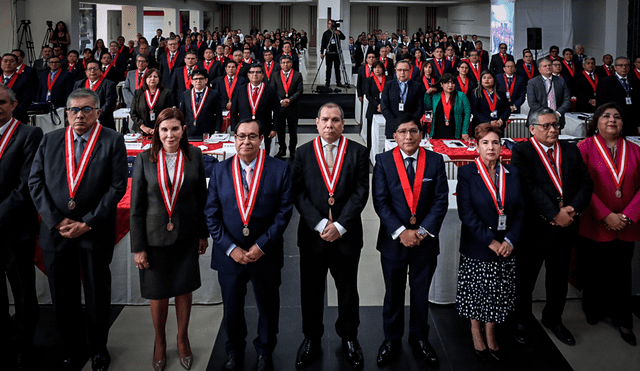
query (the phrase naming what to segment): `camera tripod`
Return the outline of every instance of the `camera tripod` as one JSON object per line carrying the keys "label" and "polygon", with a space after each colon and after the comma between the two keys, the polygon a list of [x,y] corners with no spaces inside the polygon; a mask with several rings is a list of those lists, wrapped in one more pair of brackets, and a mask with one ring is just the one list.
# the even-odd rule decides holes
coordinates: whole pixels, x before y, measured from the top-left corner
{"label": "camera tripod", "polygon": [[[332,28],[332,35],[328,45],[332,45],[332,42],[336,44],[339,58],[341,72],[343,77],[343,81],[345,82],[344,87],[347,89],[354,87],[350,83],[350,76],[347,74],[344,62],[340,40],[336,35],[336,29]],[[322,58],[320,65],[319,65],[313,80],[311,89],[313,90],[319,72],[326,58]]]}
{"label": "camera tripod", "polygon": [[21,49],[23,41],[24,41],[27,50],[25,54],[25,58],[28,62],[29,66],[31,66],[35,60],[34,44],[30,27],[31,20],[21,20],[21,23],[17,31],[19,35],[18,49]]}

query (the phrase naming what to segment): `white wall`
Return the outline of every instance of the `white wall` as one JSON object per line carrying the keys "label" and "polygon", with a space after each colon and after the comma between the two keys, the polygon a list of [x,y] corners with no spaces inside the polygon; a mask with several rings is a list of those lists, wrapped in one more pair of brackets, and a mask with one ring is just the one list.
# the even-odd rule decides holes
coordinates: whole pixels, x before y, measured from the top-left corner
{"label": "white wall", "polygon": [[488,38],[490,35],[491,4],[487,2],[487,3],[477,4],[479,3],[448,7],[448,24],[446,29],[445,29],[448,34],[464,34],[471,35],[475,34],[479,36]]}
{"label": "white wall", "polygon": [[[116,40],[110,40],[108,36],[108,30],[107,11],[114,10],[121,11],[123,7],[119,5],[97,4],[96,7],[96,40],[101,38],[108,49],[110,42]],[[124,31],[124,25],[123,28]],[[72,42],[73,45],[73,39]]]}
{"label": "white wall", "polygon": [[587,7],[585,1],[581,0],[574,0],[572,6],[574,26],[574,44],[583,44],[586,56],[593,56],[596,60],[596,64],[600,65],[602,57],[605,53],[604,49],[605,45],[605,33],[601,31],[605,29],[605,18],[601,16],[605,13],[606,0],[590,0]]}

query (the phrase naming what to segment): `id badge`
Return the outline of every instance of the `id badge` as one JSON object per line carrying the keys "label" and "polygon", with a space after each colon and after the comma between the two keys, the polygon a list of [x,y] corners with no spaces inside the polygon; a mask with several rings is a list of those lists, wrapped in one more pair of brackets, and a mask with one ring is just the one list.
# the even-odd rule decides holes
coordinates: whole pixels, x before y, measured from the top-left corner
{"label": "id badge", "polygon": [[399,104],[398,108],[400,112],[404,112],[404,103],[399,103]]}
{"label": "id badge", "polygon": [[389,71],[385,70],[385,76],[388,76],[388,72]]}
{"label": "id badge", "polygon": [[509,100],[511,97],[511,96],[510,92],[506,92],[506,96]]}
{"label": "id badge", "polygon": [[497,229],[499,231],[505,231],[506,229],[506,224],[507,216],[504,214],[500,215],[499,216],[499,217]]}
{"label": "id badge", "polygon": [[156,116],[155,112],[150,112],[150,121],[154,121],[156,120]]}
{"label": "id badge", "polygon": [[631,97],[627,96],[626,99],[626,103],[627,105],[631,105],[632,103]]}
{"label": "id badge", "polygon": [[498,117],[497,110],[495,110],[491,112],[491,118],[496,118]]}
{"label": "id badge", "polygon": [[383,92],[380,92],[379,94],[379,98],[381,101],[382,93]]}
{"label": "id badge", "polygon": [[331,44],[336,44],[336,43],[335,39],[331,39]]}

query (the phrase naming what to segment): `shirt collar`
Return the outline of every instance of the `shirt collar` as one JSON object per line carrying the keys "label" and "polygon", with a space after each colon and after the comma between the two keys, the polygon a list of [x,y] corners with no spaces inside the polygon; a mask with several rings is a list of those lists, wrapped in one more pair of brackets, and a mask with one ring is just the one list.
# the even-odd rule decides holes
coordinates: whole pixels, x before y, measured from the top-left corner
{"label": "shirt collar", "polygon": [[87,143],[89,139],[90,138],[93,127],[90,129],[82,135],[80,136],[73,130],[72,130],[74,137],[74,141],[77,141],[79,137],[82,137]]}
{"label": "shirt collar", "polygon": [[0,136],[4,135],[9,126],[8,124],[12,121],[12,117],[10,120],[6,122],[3,126],[0,127]]}
{"label": "shirt collar", "polygon": [[330,143],[324,140],[324,138],[320,137],[321,141],[321,143],[323,147],[328,144],[332,144],[336,146],[333,148],[338,148],[338,147],[340,143],[340,139],[332,143]]}
{"label": "shirt collar", "polygon": [[618,79],[624,79],[622,78],[628,79],[628,75],[624,77],[620,76],[617,72],[615,73]]}
{"label": "shirt collar", "polygon": [[400,152],[402,156],[403,160],[405,160],[410,157],[417,161],[419,152],[419,147],[418,150],[415,151],[413,155],[408,155],[401,149],[400,148]]}
{"label": "shirt collar", "polygon": [[247,164],[239,158],[238,157],[242,170],[244,170],[247,166],[251,166],[253,170],[254,168],[255,170],[255,165],[257,160],[257,156],[250,164]]}

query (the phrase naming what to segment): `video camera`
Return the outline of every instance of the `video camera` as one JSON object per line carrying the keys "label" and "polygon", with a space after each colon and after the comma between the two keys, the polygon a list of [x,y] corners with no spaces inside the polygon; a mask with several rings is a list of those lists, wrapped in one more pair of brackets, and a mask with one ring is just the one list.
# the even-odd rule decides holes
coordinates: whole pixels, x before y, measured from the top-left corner
{"label": "video camera", "polygon": [[332,31],[333,31],[337,30],[340,26],[340,22],[344,22],[345,21],[341,19],[339,20],[333,20],[332,18],[331,23],[332,21],[331,27]]}

